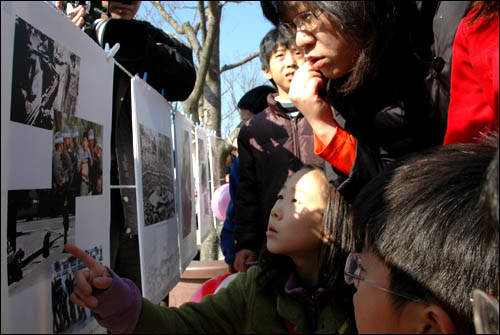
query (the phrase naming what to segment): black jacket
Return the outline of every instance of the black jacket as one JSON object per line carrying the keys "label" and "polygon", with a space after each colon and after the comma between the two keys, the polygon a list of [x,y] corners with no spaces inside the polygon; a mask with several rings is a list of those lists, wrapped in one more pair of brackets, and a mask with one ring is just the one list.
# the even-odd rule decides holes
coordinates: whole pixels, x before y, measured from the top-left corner
{"label": "black jacket", "polygon": [[[147,72],[146,82],[161,93],[163,89],[166,100],[175,101],[185,100],[189,95],[194,87],[196,76],[192,55],[192,50],[160,30],[145,21],[136,22],[144,25],[148,37],[145,43],[145,52],[139,55],[135,55],[136,59],[127,58],[125,54],[117,55],[116,60],[133,74],[139,73],[142,77]],[[113,96],[112,150],[111,171],[111,185],[135,185],[134,160],[133,156],[131,106],[130,95],[130,77],[119,68],[115,66]],[[112,225],[122,225],[126,228],[130,228],[132,234],[137,234],[137,217],[135,189],[131,188],[121,188],[120,192],[123,209],[123,220],[114,216],[112,208]],[[119,42],[118,38],[128,38],[122,34],[115,34],[113,42]]]}
{"label": "black jacket", "polygon": [[356,138],[356,157],[348,176],[333,168],[327,170],[327,176],[348,201],[352,201],[364,185],[397,158],[433,145],[439,145],[443,142],[444,132],[436,111],[432,109],[424,81],[429,65],[422,62],[415,54],[415,49],[421,47],[415,43],[415,25],[420,23],[413,16],[414,12],[408,12],[406,16],[402,15],[390,41],[378,59],[377,71],[369,77],[351,94],[338,93],[338,89],[346,78],[328,81],[326,93],[335,111],[334,118],[341,127],[345,129]]}
{"label": "black jacket", "polygon": [[286,178],[306,164],[313,164],[322,165],[325,161],[314,154],[313,133],[310,124],[300,113],[294,118],[289,117],[281,106],[273,98],[278,94],[269,94],[268,99],[268,107],[250,120],[241,128],[238,137],[239,169],[239,177],[235,203],[235,226],[233,236],[236,252],[242,249],[248,249],[259,252],[264,241],[271,210],[274,205],[278,193],[285,182]]}

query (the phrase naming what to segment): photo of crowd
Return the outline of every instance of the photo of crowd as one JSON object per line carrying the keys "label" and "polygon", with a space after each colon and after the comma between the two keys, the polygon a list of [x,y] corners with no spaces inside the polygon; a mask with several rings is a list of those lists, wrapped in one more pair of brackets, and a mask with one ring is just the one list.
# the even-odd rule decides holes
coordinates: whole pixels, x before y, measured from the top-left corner
{"label": "photo of crowd", "polygon": [[173,172],[173,164],[171,139],[167,136],[147,128],[141,124],[140,129],[142,175],[144,214],[144,224],[147,226],[167,220],[175,215],[174,179]]}
{"label": "photo of crowd", "polygon": [[75,115],[78,93],[80,62],[80,57],[68,50],[22,19],[17,16],[15,32],[11,114],[11,120],[28,125],[49,129],[53,129],[55,113],[61,112],[71,115]]}

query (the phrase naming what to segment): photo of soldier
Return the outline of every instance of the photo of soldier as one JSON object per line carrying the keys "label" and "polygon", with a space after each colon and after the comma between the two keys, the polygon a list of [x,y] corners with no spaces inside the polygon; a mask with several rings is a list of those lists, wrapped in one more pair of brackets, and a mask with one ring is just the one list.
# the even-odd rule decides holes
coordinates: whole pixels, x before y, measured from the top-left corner
{"label": "photo of soldier", "polygon": [[[65,125],[62,132],[63,138],[63,153],[62,158],[63,162],[63,166],[68,176],[68,181],[65,186],[64,195],[64,205],[69,215],[70,212],[74,214],[74,210],[72,210],[74,201],[73,195],[71,191],[71,187],[73,182],[75,171],[75,166],[72,159],[73,151],[71,147],[71,133],[69,125]],[[66,225],[64,230],[67,230]]]}
{"label": "photo of soldier", "polygon": [[88,133],[85,131],[82,136],[82,154],[79,161],[80,165],[81,175],[80,196],[88,196],[90,189],[90,182],[89,175],[91,167],[91,156],[90,151],[88,145]]}
{"label": "photo of soldier", "polygon": [[81,167],[80,160],[83,154],[83,150],[80,145],[79,138],[79,131],[78,126],[74,125],[73,128],[72,135],[73,147],[71,153],[72,166],[74,167],[74,171],[73,178],[71,185],[71,198],[70,211],[74,216],[75,212],[75,200],[76,196],[80,196],[81,172]]}
{"label": "photo of soldier", "polygon": [[102,163],[103,165],[102,154],[102,145],[100,141],[98,141],[95,147],[95,151],[94,162],[93,166],[95,178],[95,186],[92,193],[93,195],[97,195],[102,194],[102,178],[103,168]]}
{"label": "photo of soldier", "polygon": [[11,116],[12,121],[47,129],[52,129],[54,125],[54,112],[74,113],[78,94],[79,68],[80,58],[66,49],[60,44],[54,41],[37,29],[18,17],[16,21],[14,43],[14,53],[12,85]]}
{"label": "photo of soldier", "polygon": [[[64,149],[63,146],[63,136],[61,132],[56,132],[54,136],[54,145],[55,149],[52,160],[53,177],[52,181],[54,194],[54,205],[62,216],[62,221],[64,228],[64,244],[67,243],[67,233],[69,226],[69,217],[67,205],[67,198],[69,178],[69,168],[65,164],[63,160]],[[64,247],[62,251],[64,253]]]}
{"label": "photo of soldier", "polygon": [[89,182],[89,195],[93,195],[96,183],[96,178],[97,176],[95,168],[96,168],[95,163],[95,145],[94,132],[92,128],[91,127],[88,131],[88,145],[90,156]]}

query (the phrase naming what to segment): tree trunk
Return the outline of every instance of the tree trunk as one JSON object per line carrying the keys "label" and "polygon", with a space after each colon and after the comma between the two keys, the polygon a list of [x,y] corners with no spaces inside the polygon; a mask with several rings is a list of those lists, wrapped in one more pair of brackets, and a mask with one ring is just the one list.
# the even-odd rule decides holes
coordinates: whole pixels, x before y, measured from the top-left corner
{"label": "tree trunk", "polygon": [[[219,32],[214,42],[213,51],[211,57],[210,64],[205,82],[203,100],[203,107],[200,111],[200,120],[207,125],[207,129],[215,130],[218,137],[221,137],[221,89],[220,66],[219,47],[220,35]],[[224,259],[220,247],[220,233],[224,222],[216,219],[216,227],[211,227],[209,234],[201,246],[200,253],[200,260],[213,260]],[[215,180],[215,187],[219,186],[218,180]],[[215,160],[218,164],[219,157]]]}
{"label": "tree trunk", "polygon": [[219,45],[219,37],[217,37],[214,46],[209,68],[205,82],[204,93],[203,118],[201,119],[206,124],[208,129],[215,130],[218,137],[221,137],[221,79],[219,70],[220,68]]}

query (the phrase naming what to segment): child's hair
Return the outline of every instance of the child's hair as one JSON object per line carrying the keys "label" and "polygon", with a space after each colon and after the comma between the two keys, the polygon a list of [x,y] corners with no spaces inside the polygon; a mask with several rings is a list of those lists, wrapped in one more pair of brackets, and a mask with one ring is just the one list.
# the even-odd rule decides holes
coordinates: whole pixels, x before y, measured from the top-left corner
{"label": "child's hair", "polygon": [[476,10],[476,13],[470,18],[465,22],[469,24],[474,24],[484,17],[485,19],[484,24],[488,24],[495,18],[499,16],[499,1],[473,1],[470,6],[471,10]]}
{"label": "child's hair", "polygon": [[[320,275],[318,283],[319,287],[330,288],[335,291],[335,299],[350,309],[347,310],[352,311],[352,296],[354,292],[353,287],[345,285],[344,276],[344,269],[347,256],[350,251],[354,250],[354,238],[349,205],[344,199],[340,193],[329,184],[324,172],[321,167],[310,165],[306,165],[298,171],[319,171],[324,181],[324,186],[321,191],[326,203],[322,221],[323,231],[323,237],[328,237],[328,243],[323,243],[319,242]],[[278,289],[282,290],[290,272],[294,269],[294,263],[290,257],[271,253],[264,244],[263,250],[260,255],[259,263],[262,268],[262,272],[257,280],[261,280],[264,289]]]}
{"label": "child's hair", "polygon": [[[404,292],[421,300],[439,305],[450,315],[458,333],[467,334],[474,333],[471,297],[473,288],[477,288],[492,294],[498,295],[498,249],[495,243],[497,233],[487,220],[488,214],[480,200],[486,170],[498,147],[496,138],[490,138],[479,144],[458,144],[436,147],[414,154],[394,163],[366,185],[352,205],[357,250],[371,251],[386,263],[390,270],[390,290]],[[396,310],[401,310],[409,301],[396,295],[390,295]]]}
{"label": "child's hair", "polygon": [[[414,15],[410,11],[412,4],[402,1],[304,1],[300,4],[312,11],[323,10],[339,26],[343,34],[347,36],[351,43],[357,45],[360,49],[360,53],[352,70],[338,91],[342,93],[349,94],[353,92],[370,78],[375,78],[380,74],[384,75],[388,72],[397,74],[403,68],[407,71],[414,70],[408,63],[406,58],[402,59],[401,55],[409,50],[409,37],[407,33],[411,27]],[[289,1],[261,1],[261,6],[265,17],[277,26],[283,21],[289,8],[296,6],[295,2]]]}
{"label": "child's hair", "polygon": [[271,30],[265,35],[260,44],[260,51],[259,56],[263,69],[270,70],[269,62],[272,55],[276,50],[279,46],[284,46],[289,49],[295,46],[295,40],[291,36],[279,29],[276,28]]}
{"label": "child's hair", "polygon": [[482,201],[485,207],[485,211],[488,213],[487,218],[493,228],[497,234],[497,238],[498,240],[499,222],[499,151],[497,147],[495,155],[488,168],[487,171],[483,187],[482,196]]}

